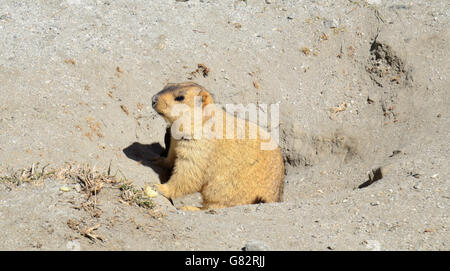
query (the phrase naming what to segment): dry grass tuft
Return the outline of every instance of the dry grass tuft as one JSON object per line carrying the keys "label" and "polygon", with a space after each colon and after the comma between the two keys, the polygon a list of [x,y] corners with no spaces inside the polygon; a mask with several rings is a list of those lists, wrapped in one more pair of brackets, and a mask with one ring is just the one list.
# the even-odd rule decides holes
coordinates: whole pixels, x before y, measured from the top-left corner
{"label": "dry grass tuft", "polygon": [[85,222],[76,220],[77,219],[70,219],[67,221],[67,225],[73,230],[90,239],[94,242],[98,240],[103,241],[101,242],[105,241],[104,237],[99,234],[92,233],[96,230],[101,226],[101,224],[97,224],[93,226],[89,227],[85,225]]}
{"label": "dry grass tuft", "polygon": [[155,207],[155,205],[152,199],[146,195],[144,190],[142,189],[138,189],[129,183],[122,183],[119,188],[122,192],[121,197],[124,202],[128,204],[135,204],[139,206],[144,208],[151,209]]}
{"label": "dry grass tuft", "polygon": [[[68,227],[83,236],[90,239],[93,242],[99,241],[104,242],[106,239],[95,231],[102,226],[98,223],[98,219],[102,216],[103,212],[99,207],[97,196],[105,186],[121,190],[119,201],[128,205],[135,205],[143,208],[150,209],[150,213],[155,211],[151,210],[156,206],[151,197],[146,194],[144,189],[140,189],[132,185],[132,181],[128,180],[119,169],[112,175],[110,166],[104,171],[99,170],[86,164],[82,164],[66,163],[63,167],[54,169],[49,169],[48,165],[40,167],[38,163],[34,163],[29,167],[17,170],[7,169],[9,173],[4,175],[0,175],[0,182],[4,183],[11,186],[19,186],[24,183],[36,184],[40,184],[49,179],[62,181],[65,183],[79,184],[82,190],[77,190],[85,195],[85,200],[73,208],[85,211],[93,220],[85,220],[69,219],[67,222]],[[117,176],[119,172],[121,177]]]}
{"label": "dry grass tuft", "polygon": [[7,174],[0,177],[0,182],[7,182],[19,185],[23,183],[35,182],[39,182],[44,180],[44,179],[52,177],[56,173],[53,171],[46,171],[47,165],[39,169],[39,163],[33,163],[30,167],[17,170],[13,170],[9,169]]}
{"label": "dry grass tuft", "polygon": [[71,180],[80,184],[83,190],[86,194],[88,198],[99,193],[102,188],[107,184],[116,185],[124,181],[124,178],[118,178],[117,173],[111,176],[111,171],[110,166],[106,172],[101,172],[94,167],[90,167],[88,164],[80,165],[74,165],[67,162],[66,166],[55,171],[55,173],[53,177],[59,180]]}
{"label": "dry grass tuft", "polygon": [[[39,167],[39,163],[33,163],[31,167],[15,170],[10,169],[8,174],[0,176],[0,181],[18,186],[24,183],[42,184],[45,179],[53,179],[71,183],[79,183],[86,197],[86,203],[79,207],[90,213],[94,217],[99,217],[101,214],[101,210],[97,208],[97,196],[105,185],[108,185],[121,190],[121,201],[129,205],[134,204],[141,207],[150,209],[155,207],[153,200],[145,194],[144,189],[139,189],[132,185],[132,181],[128,180],[119,169],[112,175],[110,165],[106,171],[101,171],[94,167],[89,166],[89,164],[82,164],[66,163],[64,167],[55,169],[48,169],[49,164],[43,167]],[[119,172],[121,177],[117,176]]]}

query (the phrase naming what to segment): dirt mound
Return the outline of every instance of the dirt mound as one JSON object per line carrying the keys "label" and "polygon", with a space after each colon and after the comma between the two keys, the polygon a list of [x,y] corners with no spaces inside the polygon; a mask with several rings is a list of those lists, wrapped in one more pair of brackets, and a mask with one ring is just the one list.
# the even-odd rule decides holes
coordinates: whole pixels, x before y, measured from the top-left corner
{"label": "dirt mound", "polygon": [[297,127],[295,125],[282,130],[281,139],[281,145],[285,160],[286,163],[294,167],[301,166],[307,167],[316,165],[318,163],[328,159],[333,159],[341,163],[349,163],[353,159],[358,157],[358,143],[356,139],[346,135],[341,131],[336,131],[330,136],[315,135],[307,134]]}
{"label": "dirt mound", "polygon": [[367,71],[372,79],[378,86],[382,87],[387,84],[401,84],[405,86],[409,86],[412,85],[412,81],[410,73],[406,68],[403,60],[394,53],[389,45],[381,43],[375,38],[370,48],[370,57],[368,62]]}

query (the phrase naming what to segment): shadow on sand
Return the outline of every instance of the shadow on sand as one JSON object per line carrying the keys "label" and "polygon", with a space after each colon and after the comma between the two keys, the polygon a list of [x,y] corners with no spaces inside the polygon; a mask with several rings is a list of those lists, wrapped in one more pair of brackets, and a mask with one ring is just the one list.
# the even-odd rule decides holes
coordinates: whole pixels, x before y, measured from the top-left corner
{"label": "shadow on sand", "polygon": [[164,148],[158,143],[146,144],[142,144],[138,142],[135,142],[123,149],[124,154],[130,159],[138,162],[143,165],[151,168],[157,173],[161,183],[167,182],[171,174],[171,170],[165,169],[153,164],[151,160],[152,159],[160,156],[167,157],[168,150],[170,145],[170,128],[166,128],[165,141],[166,148]]}

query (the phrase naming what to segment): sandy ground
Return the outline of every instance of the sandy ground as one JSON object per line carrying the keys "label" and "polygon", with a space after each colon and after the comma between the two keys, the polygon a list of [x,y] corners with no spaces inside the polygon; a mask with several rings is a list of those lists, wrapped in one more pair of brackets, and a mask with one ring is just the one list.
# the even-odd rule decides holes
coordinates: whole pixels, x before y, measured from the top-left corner
{"label": "sandy ground", "polygon": [[[240,250],[251,242],[255,248],[278,250],[450,250],[449,136],[450,80],[450,4],[447,0],[387,1],[280,1],[207,1],[89,1],[85,0],[43,1],[1,1],[0,9],[0,176],[6,176],[15,170],[37,164],[58,168],[69,162],[119,170],[138,187],[158,183],[160,170],[146,161],[164,147],[165,122],[151,109],[151,97],[167,83],[192,80],[206,87],[219,103],[280,103],[280,143],[286,163],[285,196],[283,203],[242,206],[213,211],[185,212],[175,209],[184,204],[199,204],[198,194],[171,202],[159,196],[153,200],[157,207],[150,209],[124,203],[116,186],[105,186],[95,199],[101,214],[95,215],[79,206],[86,200],[77,183],[52,178],[18,185],[3,181],[0,185],[0,250]],[[208,77],[194,72],[200,63],[209,68]],[[81,228],[103,238],[90,238],[76,230]],[[69,186],[70,192],[62,192],[61,186]]]}

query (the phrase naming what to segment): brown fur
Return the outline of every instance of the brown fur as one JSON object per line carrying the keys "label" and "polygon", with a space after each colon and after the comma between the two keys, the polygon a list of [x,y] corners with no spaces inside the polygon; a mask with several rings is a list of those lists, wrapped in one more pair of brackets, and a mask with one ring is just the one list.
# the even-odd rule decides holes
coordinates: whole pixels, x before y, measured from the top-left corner
{"label": "brown fur", "polygon": [[[279,147],[273,150],[261,150],[261,139],[258,135],[257,139],[215,139],[184,139],[176,140],[172,135],[167,157],[161,157],[155,160],[157,164],[173,170],[172,176],[167,183],[158,185],[159,192],[167,198],[173,199],[197,192],[201,192],[203,199],[203,209],[228,207],[237,205],[259,203],[278,202],[282,200],[284,177],[284,165]],[[173,105],[180,103],[186,104],[192,109],[194,105],[194,96],[202,96],[202,107],[214,103],[210,94],[201,86],[191,82],[176,84],[169,84],[160,92],[153,97],[153,108],[171,124],[177,119],[170,111]],[[185,206],[183,210],[197,210],[197,207]],[[176,101],[175,98],[181,95],[185,96],[183,101]],[[245,124],[247,129],[254,124],[246,120]],[[228,114],[225,117],[237,118]],[[226,132],[226,124],[222,132]],[[203,122],[207,120],[204,116]]]}

